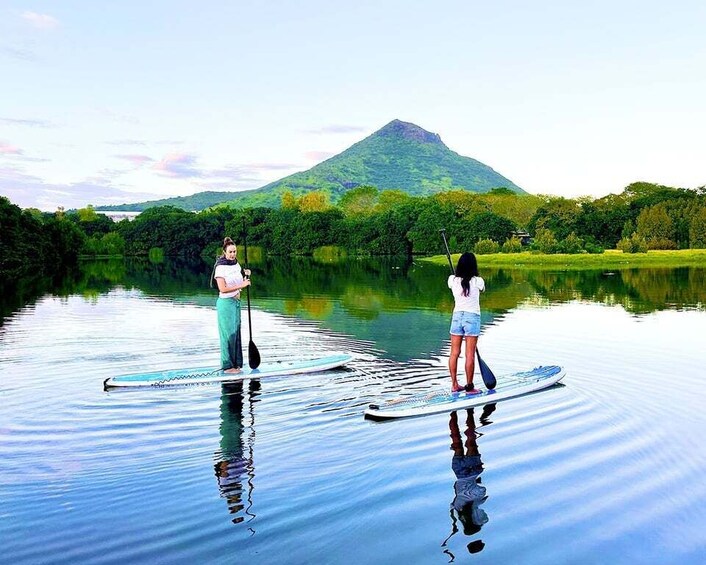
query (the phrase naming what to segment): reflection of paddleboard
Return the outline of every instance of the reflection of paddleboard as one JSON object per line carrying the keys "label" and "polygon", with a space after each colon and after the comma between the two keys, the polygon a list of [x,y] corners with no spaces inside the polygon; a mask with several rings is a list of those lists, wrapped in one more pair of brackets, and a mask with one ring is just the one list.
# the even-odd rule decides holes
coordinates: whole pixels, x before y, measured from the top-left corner
{"label": "reflection of paddleboard", "polygon": [[371,404],[364,412],[366,417],[377,420],[410,417],[450,411],[483,405],[541,390],[546,388],[556,383],[564,377],[565,371],[559,366],[541,366],[531,370],[498,377],[496,389],[492,390],[484,390],[477,394],[471,395],[463,392],[453,393],[446,391],[435,392],[390,400],[377,404]]}
{"label": "reflection of paddleboard", "polygon": [[260,379],[270,377],[319,372],[342,366],[353,358],[348,354],[334,354],[326,357],[305,360],[264,363],[256,369],[245,367],[238,373],[226,373],[220,369],[208,368],[199,368],[166,370],[147,373],[115,376],[105,380],[103,388],[162,386],[224,382],[235,382],[247,379]]}

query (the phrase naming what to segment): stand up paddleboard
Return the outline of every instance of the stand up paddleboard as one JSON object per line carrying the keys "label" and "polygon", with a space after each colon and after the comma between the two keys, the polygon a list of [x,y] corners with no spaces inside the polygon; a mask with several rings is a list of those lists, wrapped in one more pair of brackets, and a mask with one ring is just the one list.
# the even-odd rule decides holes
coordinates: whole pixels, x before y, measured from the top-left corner
{"label": "stand up paddleboard", "polygon": [[371,404],[364,412],[367,418],[378,420],[401,418],[419,416],[468,408],[496,402],[541,390],[552,386],[564,377],[565,372],[560,366],[541,366],[531,370],[498,377],[496,389],[490,390],[483,390],[476,394],[471,395],[464,392],[454,393],[442,391],[400,398],[377,404]]}
{"label": "stand up paddleboard", "polygon": [[346,354],[337,354],[319,358],[306,360],[265,363],[254,369],[243,367],[240,373],[227,373],[219,369],[209,368],[198,368],[166,370],[146,373],[122,375],[109,378],[104,381],[104,389],[120,387],[155,387],[193,384],[238,382],[247,379],[261,379],[271,377],[320,372],[339,367],[350,361],[352,357]]}

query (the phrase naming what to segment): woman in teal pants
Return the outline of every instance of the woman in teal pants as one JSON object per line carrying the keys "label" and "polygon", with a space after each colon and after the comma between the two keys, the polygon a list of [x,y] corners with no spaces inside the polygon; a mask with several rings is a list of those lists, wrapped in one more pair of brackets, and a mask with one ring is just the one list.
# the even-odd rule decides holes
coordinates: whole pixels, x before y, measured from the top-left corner
{"label": "woman in teal pants", "polygon": [[223,255],[216,261],[214,275],[219,291],[219,296],[216,303],[221,355],[221,369],[228,373],[239,373],[243,365],[242,343],[240,329],[241,314],[240,297],[240,290],[251,285],[249,269],[242,269],[237,260],[237,248],[231,237],[225,237],[223,244]]}

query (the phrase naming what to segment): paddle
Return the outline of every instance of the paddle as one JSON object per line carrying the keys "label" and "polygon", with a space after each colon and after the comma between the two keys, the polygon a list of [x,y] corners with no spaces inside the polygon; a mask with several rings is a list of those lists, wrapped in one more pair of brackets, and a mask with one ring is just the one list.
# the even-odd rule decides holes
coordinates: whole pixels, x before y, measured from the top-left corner
{"label": "paddle", "polygon": [[[476,355],[478,360],[480,372],[485,385],[490,391],[496,387],[497,382],[493,372],[481,357],[477,345],[476,347]],[[446,229],[441,229],[440,231],[444,244],[449,265],[451,270],[451,274],[455,274],[450,252],[446,238]]]}
{"label": "paddle", "polygon": [[[251,369],[257,369],[261,361],[260,354],[255,344],[252,339],[251,307],[250,302],[249,285],[246,290],[248,313],[249,336],[248,353],[248,361]],[[246,269],[248,264],[247,239],[246,240],[245,220],[243,223],[243,237],[245,260]],[[246,275],[246,279],[250,277]]]}

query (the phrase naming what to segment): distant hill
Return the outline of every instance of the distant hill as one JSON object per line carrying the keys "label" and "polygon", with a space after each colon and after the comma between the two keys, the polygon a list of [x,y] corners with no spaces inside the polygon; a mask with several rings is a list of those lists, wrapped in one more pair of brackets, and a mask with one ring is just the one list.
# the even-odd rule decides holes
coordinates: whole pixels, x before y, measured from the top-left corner
{"label": "distant hill", "polygon": [[290,190],[295,196],[318,190],[328,191],[334,203],[347,191],[360,185],[371,185],[381,190],[399,189],[413,196],[422,196],[453,189],[484,193],[501,186],[518,193],[525,193],[522,189],[487,165],[469,157],[462,156],[451,150],[442,142],[440,136],[411,123],[394,120],[382,128],[339,154],[305,171],[296,173],[257,189],[240,192],[205,192],[189,196],[115,207],[120,210],[143,209],[153,206],[170,204],[189,210],[198,210],[221,203],[237,207],[260,206],[279,207],[282,193]]}
{"label": "distant hill", "polygon": [[111,211],[133,211],[140,212],[152,207],[169,205],[177,207],[187,211],[199,211],[216,205],[233,198],[235,192],[224,192],[206,191],[187,196],[162,199],[137,203],[116,205],[99,205],[100,210]]}

